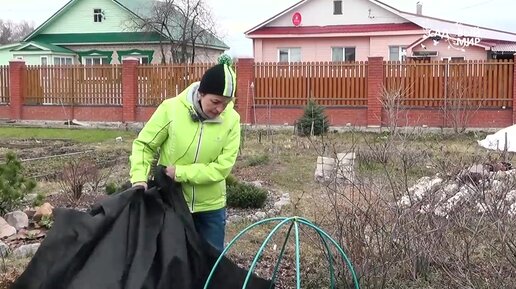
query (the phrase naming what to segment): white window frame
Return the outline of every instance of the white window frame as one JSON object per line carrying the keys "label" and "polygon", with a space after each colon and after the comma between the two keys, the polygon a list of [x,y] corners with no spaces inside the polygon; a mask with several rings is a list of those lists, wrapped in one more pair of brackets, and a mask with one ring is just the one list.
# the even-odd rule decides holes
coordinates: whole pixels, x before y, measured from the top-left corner
{"label": "white window frame", "polygon": [[[388,46],[388,49],[389,61],[405,61],[406,59],[406,46],[400,45],[390,45],[392,46]],[[397,48],[398,50],[398,59],[391,59],[391,48]]]}
{"label": "white window frame", "polygon": [[[108,65],[108,57],[106,56],[99,56],[96,55],[92,56],[84,56],[83,59],[82,63],[86,66],[99,65]],[[93,64],[94,59],[100,59],[100,64]],[[91,61],[90,65],[86,62]]]}
{"label": "white window frame", "polygon": [[[94,21],[92,22],[97,23],[101,23],[103,21],[104,17],[103,12],[101,8],[94,8],[93,11]],[[97,11],[98,9],[98,13]]]}
{"label": "white window frame", "polygon": [[[68,65],[73,65],[73,57],[69,56],[53,56],[53,65]],[[70,64],[66,64],[67,60],[70,60]],[[59,64],[56,63],[56,60],[59,59]],[[63,64],[63,60],[64,60],[64,64]]]}
{"label": "white window frame", "polygon": [[144,58],[147,59],[147,63],[145,64],[150,64],[150,60],[148,56],[146,55],[126,55],[122,56],[122,62],[125,58],[126,59],[131,57],[136,58],[140,61],[139,62],[140,65],[143,64],[143,60]]}
{"label": "white window frame", "polygon": [[[302,60],[301,47],[282,47],[278,48],[278,62],[285,63],[297,62],[301,62]],[[294,49],[298,49],[299,51],[299,60],[292,61],[292,50]],[[283,61],[281,61],[281,54],[282,50],[284,53],[286,50],[287,54],[288,60],[287,62]]]}
{"label": "white window frame", "polygon": [[[356,61],[357,55],[357,51],[356,47],[352,46],[333,46],[335,47],[331,47],[331,58],[332,62],[347,61]],[[333,53],[334,53],[334,49],[342,49],[342,53],[343,59],[341,60],[334,60]],[[346,49],[354,49],[355,59],[351,60],[346,59]]]}
{"label": "white window frame", "polygon": [[[41,56],[40,59],[40,64],[43,66],[48,66],[48,56]],[[43,63],[43,60],[45,60],[45,63]]]}

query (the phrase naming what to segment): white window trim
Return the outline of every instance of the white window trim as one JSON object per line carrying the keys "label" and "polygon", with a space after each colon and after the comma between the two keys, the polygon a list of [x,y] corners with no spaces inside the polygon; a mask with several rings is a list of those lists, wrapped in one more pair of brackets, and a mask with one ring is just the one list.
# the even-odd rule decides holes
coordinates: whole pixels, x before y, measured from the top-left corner
{"label": "white window trim", "polygon": [[294,62],[291,59],[291,49],[299,49],[300,54],[300,58],[301,58],[299,61],[300,63],[302,60],[301,49],[301,47],[278,47],[277,50],[277,56],[278,62],[281,62],[280,55],[280,50],[287,50],[288,55],[288,59],[287,63],[289,63]]}
{"label": "white window trim", "polygon": [[[406,60],[406,53],[407,51],[406,46],[400,45],[389,45],[388,48],[389,61],[402,61]],[[390,59],[390,49],[394,47],[397,47],[398,49],[398,55],[399,55],[398,59],[394,60],[395,59]]]}
{"label": "white window trim", "polygon": [[[104,15],[104,11],[100,8],[93,8],[94,22],[95,23],[102,23],[105,18]],[[99,21],[95,21],[95,17],[98,15],[100,16]],[[100,10],[100,12],[95,12],[95,10]]]}
{"label": "white window trim", "polygon": [[[56,58],[59,58],[61,63],[64,58],[65,62],[66,64],[66,60],[68,59],[72,60],[71,61],[72,66],[74,64],[74,60],[73,57],[69,56],[61,56],[55,55],[57,56],[52,56],[52,63],[53,65],[57,65],[56,62]],[[64,64],[59,64],[62,65]],[[65,63],[64,65],[66,65]]]}
{"label": "white window trim", "polygon": [[146,55],[126,55],[122,56],[122,62],[125,58],[126,59],[131,57],[136,58],[140,61],[139,62],[140,65],[143,64],[142,61],[143,58],[146,58],[147,59],[147,63],[150,64],[150,60],[148,56]]}
{"label": "white window trim", "polygon": [[334,48],[338,48],[342,49],[343,60],[341,61],[348,61],[350,60],[346,60],[346,56],[345,51],[346,48],[354,48],[355,50],[355,60],[353,61],[356,61],[357,55],[357,50],[355,46],[332,46],[331,49],[331,61],[333,61],[333,50]]}
{"label": "white window trim", "polygon": [[[86,63],[87,59],[105,59],[109,58],[107,56],[97,55],[94,55],[90,56],[86,56],[82,57],[82,62],[84,66],[89,66]],[[101,61],[102,63],[102,60]]]}
{"label": "white window trim", "polygon": [[46,64],[45,64],[47,67],[49,64],[49,60],[48,56],[41,56],[40,59],[40,64],[43,65],[44,65],[43,62],[43,59],[46,59]]}

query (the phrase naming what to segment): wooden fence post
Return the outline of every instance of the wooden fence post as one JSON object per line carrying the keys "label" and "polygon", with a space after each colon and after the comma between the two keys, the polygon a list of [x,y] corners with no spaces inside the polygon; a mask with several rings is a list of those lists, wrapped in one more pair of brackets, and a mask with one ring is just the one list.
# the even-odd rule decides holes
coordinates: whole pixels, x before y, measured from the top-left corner
{"label": "wooden fence post", "polygon": [[372,127],[380,127],[382,124],[382,105],[381,101],[382,93],[382,87],[384,80],[384,72],[383,57],[368,57],[367,86],[367,126]]}
{"label": "wooden fence post", "polygon": [[139,59],[130,57],[123,60],[122,71],[122,94],[123,116],[122,118],[123,122],[134,122],[136,119],[136,108],[138,101],[138,73],[137,68],[139,63]]}
{"label": "wooden fence post", "polygon": [[24,60],[13,60],[9,62],[9,74],[10,82],[9,86],[10,100],[9,108],[10,106],[10,118],[13,120],[22,120],[22,108],[25,97],[26,79],[26,66]]}

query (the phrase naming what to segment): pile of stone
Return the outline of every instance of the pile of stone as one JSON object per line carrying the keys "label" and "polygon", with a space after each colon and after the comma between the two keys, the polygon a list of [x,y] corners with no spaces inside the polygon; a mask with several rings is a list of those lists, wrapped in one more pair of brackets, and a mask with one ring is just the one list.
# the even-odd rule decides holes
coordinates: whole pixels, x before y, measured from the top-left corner
{"label": "pile of stone", "polygon": [[53,207],[48,203],[46,203],[41,206],[37,207],[33,210],[11,212],[0,218],[0,257],[7,257],[22,258],[29,257],[35,254],[40,244],[39,242],[45,237],[46,228],[41,225],[41,222],[47,220],[51,220]]}
{"label": "pile of stone", "polygon": [[509,216],[516,217],[516,170],[504,163],[498,164],[480,164],[474,165],[463,171],[454,178],[444,178],[438,174],[433,177],[424,177],[418,180],[413,186],[408,189],[408,193],[401,198],[397,205],[403,207],[407,207],[419,204],[421,213],[432,213],[439,216],[446,217],[455,210],[462,204],[467,204],[472,205],[474,209],[481,213],[494,209],[505,212]]}

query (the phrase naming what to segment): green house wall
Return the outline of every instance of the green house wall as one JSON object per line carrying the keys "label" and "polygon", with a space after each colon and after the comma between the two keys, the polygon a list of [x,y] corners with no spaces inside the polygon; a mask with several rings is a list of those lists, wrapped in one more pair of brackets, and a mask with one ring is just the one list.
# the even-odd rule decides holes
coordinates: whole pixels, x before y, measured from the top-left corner
{"label": "green house wall", "polygon": [[[112,1],[110,0],[89,0],[87,1],[77,1],[67,8],[67,10],[41,30],[39,34],[79,33],[87,32],[90,33],[117,32],[130,32],[131,23],[135,16]],[[102,9],[105,17],[101,22],[94,22],[94,9]]]}

